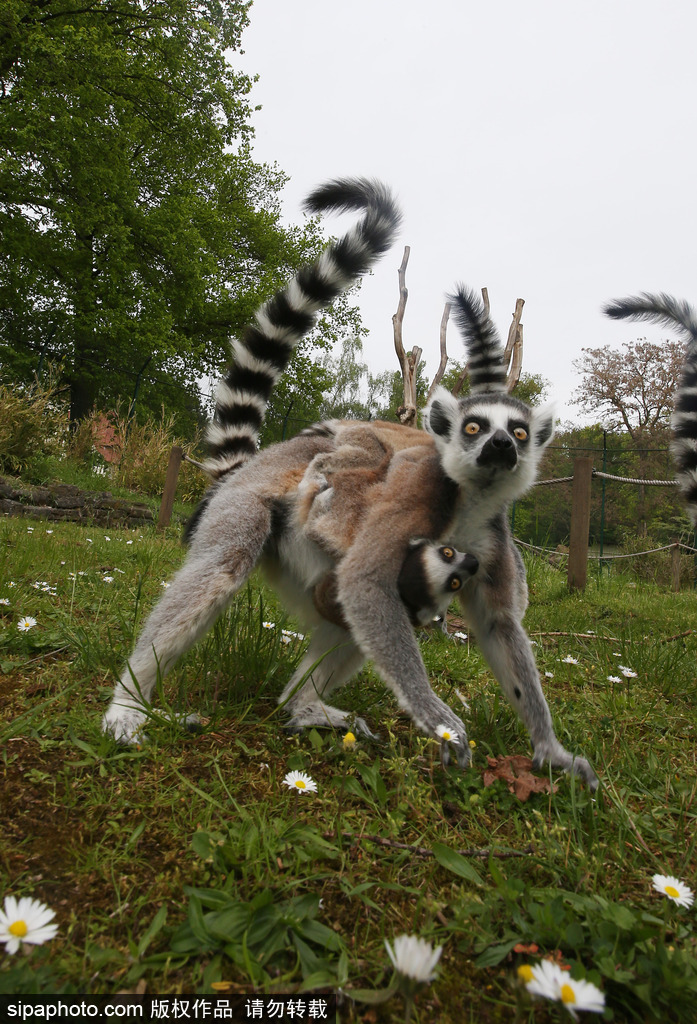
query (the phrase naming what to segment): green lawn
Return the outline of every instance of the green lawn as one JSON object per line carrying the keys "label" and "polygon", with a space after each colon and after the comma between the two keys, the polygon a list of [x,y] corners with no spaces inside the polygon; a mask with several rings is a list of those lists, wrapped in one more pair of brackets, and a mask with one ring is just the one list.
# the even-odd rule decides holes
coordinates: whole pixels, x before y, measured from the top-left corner
{"label": "green lawn", "polygon": [[[32,895],[56,910],[58,937],[26,954],[0,954],[0,991],[113,993],[144,983],[147,993],[211,992],[213,983],[234,993],[342,989],[341,1021],[403,1021],[406,1008],[399,993],[375,1003],[393,979],[384,941],[409,932],[443,947],[437,979],[418,993],[412,1021],[569,1021],[566,1011],[550,1002],[532,1002],[517,979],[516,967],[547,955],[563,961],[606,993],[606,1020],[693,1021],[697,987],[694,913],[652,890],[652,874],[674,875],[695,889],[696,636],[679,636],[697,626],[697,592],[672,593],[625,577],[591,579],[585,594],[568,594],[563,576],[541,561],[528,561],[531,603],[527,618],[558,733],[565,746],[588,757],[602,779],[597,796],[567,777],[554,777],[555,790],[520,802],[501,781],[485,787],[486,759],[529,752],[527,736],[498,690],[476,647],[431,632],[421,645],[435,689],[464,717],[475,750],[471,769],[441,768],[437,744],[419,736],[371,671],[347,689],[341,701],[376,726],[381,741],[344,749],[341,736],[327,733],[287,736],[275,701],[302,651],[302,641],[284,636],[280,629],[298,630],[255,579],[224,618],[166,681],[158,708],[204,713],[204,732],[185,735],[161,716],[152,720],[143,746],[124,750],[100,734],[99,723],[117,672],[145,615],[183,555],[174,530],[163,538],[152,529],[129,532],[6,518],[0,525],[0,746],[2,754],[0,897]],[[283,785],[284,775],[295,768],[311,774],[318,792],[302,794]],[[17,628],[26,615],[37,621],[28,631]]]}

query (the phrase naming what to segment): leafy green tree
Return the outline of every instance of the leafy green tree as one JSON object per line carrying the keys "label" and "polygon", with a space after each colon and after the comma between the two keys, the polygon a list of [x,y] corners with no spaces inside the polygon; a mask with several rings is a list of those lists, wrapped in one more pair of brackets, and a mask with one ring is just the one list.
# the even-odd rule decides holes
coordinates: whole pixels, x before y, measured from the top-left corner
{"label": "leafy green tree", "polygon": [[216,375],[228,356],[228,337],[248,319],[258,302],[322,245],[316,220],[286,231],[280,225],[279,193],[286,178],[277,168],[255,163],[250,154],[250,78],[233,70],[224,53],[238,49],[250,6],[241,0],[3,0],[0,17],[0,151],[7,154],[0,165],[0,367],[25,381],[49,359],[62,366],[62,383],[69,390],[72,421],[138,391],[138,402],[152,409],[163,404],[189,417],[200,413],[195,381],[206,374]]}

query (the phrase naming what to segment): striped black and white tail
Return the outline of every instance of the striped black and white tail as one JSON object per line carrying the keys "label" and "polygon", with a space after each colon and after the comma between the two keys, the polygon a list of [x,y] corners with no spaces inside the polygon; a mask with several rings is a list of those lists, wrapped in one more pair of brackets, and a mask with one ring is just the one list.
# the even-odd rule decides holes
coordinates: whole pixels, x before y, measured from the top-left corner
{"label": "striped black and white tail", "polygon": [[677,330],[688,340],[685,359],[671,418],[672,436],[671,450],[676,464],[676,478],[687,504],[693,526],[697,530],[697,311],[686,302],[665,294],[642,293],[638,296],[615,301],[607,305],[603,310],[606,315],[614,319],[627,319],[635,321],[648,321]]}
{"label": "striped black and white tail", "polygon": [[460,284],[454,294],[448,297],[453,317],[467,346],[470,394],[507,391],[507,369],[504,363],[504,349],[495,326],[486,311],[483,302],[476,293]]}
{"label": "striped black and white tail", "polygon": [[300,269],[288,285],[263,304],[256,314],[255,320],[233,344],[233,362],[217,390],[215,414],[206,434],[210,453],[204,467],[214,480],[218,480],[250,459],[256,453],[258,437],[273,386],[288,364],[296,345],[314,326],[317,312],[327,306],[368,270],[393,242],[400,222],[399,210],[389,190],[380,182],[360,178],[331,181],[318,187],[306,200],[305,206],[310,212],[364,210],[363,218],[345,235],[329,245],[315,262]]}

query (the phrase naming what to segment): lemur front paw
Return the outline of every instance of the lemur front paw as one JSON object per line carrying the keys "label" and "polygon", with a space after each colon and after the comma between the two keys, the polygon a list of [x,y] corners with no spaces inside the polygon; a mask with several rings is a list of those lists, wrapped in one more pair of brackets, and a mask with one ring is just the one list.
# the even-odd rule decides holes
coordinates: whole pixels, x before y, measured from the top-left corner
{"label": "lemur front paw", "polygon": [[439,740],[441,744],[440,754],[442,765],[447,766],[450,762],[452,750],[461,769],[468,767],[471,761],[471,752],[464,723],[454,714],[448,706],[434,695],[434,702],[425,708],[420,709],[417,723],[421,726],[426,733]]}
{"label": "lemur front paw", "polygon": [[594,792],[599,786],[599,779],[589,763],[585,758],[572,755],[563,749],[550,751],[541,750],[538,745],[535,749],[533,760],[533,768],[540,771],[547,762],[554,768],[562,769],[568,773],[576,775]]}

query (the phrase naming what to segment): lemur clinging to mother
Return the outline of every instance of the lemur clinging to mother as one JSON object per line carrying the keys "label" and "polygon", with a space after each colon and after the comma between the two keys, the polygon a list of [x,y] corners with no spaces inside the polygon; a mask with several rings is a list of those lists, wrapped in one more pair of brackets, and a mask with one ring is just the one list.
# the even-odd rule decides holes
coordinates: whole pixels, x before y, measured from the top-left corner
{"label": "lemur clinging to mother", "polygon": [[[359,427],[354,444],[349,424],[342,434],[342,444],[335,451],[317,455],[310,463],[298,488],[297,521],[308,538],[326,550],[336,563],[346,554],[352,544],[355,532],[366,513],[374,483],[384,478],[396,453],[390,444],[390,432],[377,423],[371,435]],[[442,545],[415,537],[410,543],[397,580],[398,591],[414,626],[426,626],[441,618],[445,630],[445,614],[455,595],[477,570],[478,562],[473,555],[461,552],[449,545]],[[342,626],[346,625],[338,596],[336,573],[332,572],[316,585],[313,592],[313,601],[322,618]],[[410,458],[408,448],[401,457]]]}
{"label": "lemur clinging to mother", "polygon": [[[388,424],[325,422],[290,440],[257,452],[257,439],[272,386],[286,366],[298,341],[313,325],[316,312],[340,294],[392,244],[400,218],[394,199],[382,184],[364,179],[347,179],[320,186],[306,204],[312,210],[362,210],[360,221],[264,305],[234,347],[234,360],[218,391],[215,418],[207,434],[211,453],[206,465],[214,481],[192,520],[187,559],[148,618],[104,717],[103,728],[125,743],[139,734],[156,680],[208,629],[258,563],[293,612],[314,628],[306,654],[282,696],[293,727],[328,726],[345,729],[350,716],[326,702],[331,691],[344,684],[369,659],[419,729],[435,739],[446,729],[460,765],[471,759],[465,725],[432,690],[397,581],[414,538],[455,547],[476,557],[479,569],[459,592],[464,614],[503,691],[527,727],[534,747],[534,762],[576,773],[594,789],[598,781],[588,761],[565,750],[555,734],[529,640],[520,623],[528,600],[523,563],[512,542],[506,515],[508,504],[532,486],[542,452],[554,433],[551,409],[532,409],[506,393],[502,346],[492,322],[474,296],[461,287],[451,301],[469,353],[471,394],[459,400],[440,388],[424,413],[425,432]],[[303,479],[314,457],[339,450],[350,432],[350,444],[368,446],[386,430],[392,436],[386,467],[372,484],[359,519],[342,528],[339,502],[329,511],[346,552],[336,557],[309,536],[299,511]],[[323,618],[312,599],[316,585],[333,572],[343,624]],[[360,718],[354,726],[369,731]]]}

